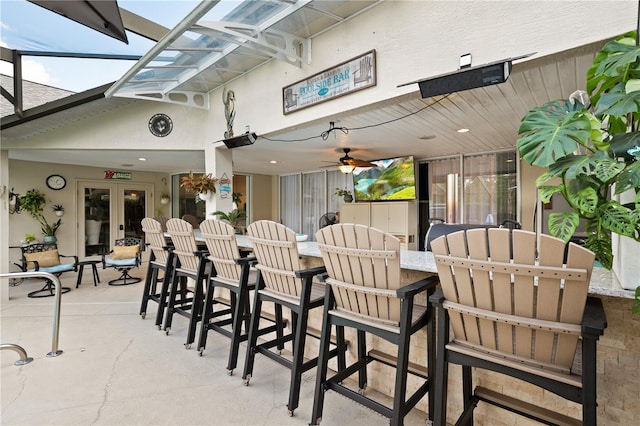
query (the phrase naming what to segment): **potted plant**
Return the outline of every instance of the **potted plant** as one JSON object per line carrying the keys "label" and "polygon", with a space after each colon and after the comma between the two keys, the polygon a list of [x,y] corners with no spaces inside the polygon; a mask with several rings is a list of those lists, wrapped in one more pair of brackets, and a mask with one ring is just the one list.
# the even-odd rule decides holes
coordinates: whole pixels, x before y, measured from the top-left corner
{"label": "potted plant", "polygon": [[30,189],[20,200],[21,210],[25,211],[40,223],[42,231],[45,237],[43,240],[46,243],[54,244],[57,240],[55,234],[58,229],[61,225],[61,218],[52,224],[49,224],[47,220],[43,214],[44,206],[46,203],[46,199],[44,194],[38,190],[34,189]]}
{"label": "potted plant", "polygon": [[219,217],[217,219],[226,221],[236,229],[236,231],[240,231],[239,227],[240,221],[246,218],[246,211],[238,209],[235,209],[227,213],[220,211],[216,211],[211,214]]}
{"label": "potted plant", "polygon": [[165,205],[169,204],[170,200],[170,194],[166,192],[162,192],[160,195],[160,203],[164,205]]}
{"label": "potted plant", "polygon": [[54,204],[52,207],[52,209],[56,215],[56,216],[61,217],[62,217],[64,213],[64,209],[62,205],[60,204]]}
{"label": "potted plant", "polygon": [[[596,56],[586,75],[586,91],[575,91],[568,99],[549,102],[528,112],[523,118],[518,133],[517,147],[523,159],[529,164],[547,169],[536,181],[542,202],[549,202],[553,194],[560,194],[569,204],[571,211],[550,213],[549,228],[551,234],[568,242],[573,235],[580,220],[584,221],[587,236],[583,244],[596,254],[596,258],[607,270],[613,266],[612,233],[640,242],[640,48],[637,44],[636,32],[629,32],[606,44]],[[616,195],[630,192],[632,196],[628,203],[615,200]]]}
{"label": "potted plant", "polygon": [[41,230],[44,235],[43,243],[53,244],[57,242],[56,232],[61,225],[61,218],[51,224],[49,224],[43,216],[41,223]]}
{"label": "potted plant", "polygon": [[24,245],[26,245],[34,243],[36,241],[36,237],[34,233],[25,233],[25,238],[20,242]]}
{"label": "potted plant", "polygon": [[353,201],[353,196],[350,190],[338,188],[336,188],[335,195],[342,197],[343,197],[344,202],[345,202],[349,203]]}
{"label": "potted plant", "polygon": [[180,187],[184,187],[187,192],[199,194],[201,199],[206,200],[210,198],[216,191],[215,185],[218,179],[209,174],[194,175],[192,171],[190,171],[189,175],[182,177]]}

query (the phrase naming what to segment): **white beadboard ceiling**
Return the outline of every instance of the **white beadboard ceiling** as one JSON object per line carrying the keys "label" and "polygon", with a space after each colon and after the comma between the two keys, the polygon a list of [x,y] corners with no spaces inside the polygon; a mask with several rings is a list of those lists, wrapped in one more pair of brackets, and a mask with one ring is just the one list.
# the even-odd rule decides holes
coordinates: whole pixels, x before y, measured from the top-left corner
{"label": "white beadboard ceiling", "polygon": [[[401,155],[414,155],[417,160],[466,153],[482,152],[514,148],[519,124],[522,117],[528,110],[550,100],[566,98],[576,89],[584,89],[586,72],[602,42],[547,57],[535,58],[514,65],[511,75],[506,83],[451,94],[444,99],[440,96],[426,99],[420,99],[417,83],[413,93],[380,105],[370,105],[348,114],[324,118],[292,130],[286,130],[276,134],[260,135],[255,145],[233,149],[234,171],[239,173],[278,174],[317,170],[324,168],[343,155],[342,148],[352,148],[351,157],[372,160]],[[201,151],[102,151],[88,145],[85,150],[73,151],[39,150],[11,150],[8,157],[15,159],[148,171],[173,173],[191,170],[204,170],[204,157]],[[58,127],[86,115],[94,115],[118,105],[113,102],[129,102],[124,100],[103,99],[2,131],[5,137],[20,137],[44,131],[53,119]],[[329,129],[329,121],[335,121],[335,126],[351,129],[347,134],[334,130],[325,141],[319,137],[301,142],[279,142],[274,140],[299,140],[317,136]],[[457,133],[460,128],[469,128],[469,133]],[[145,162],[137,161],[138,156],[148,158]],[[428,105],[432,105],[418,113],[410,115]],[[271,164],[268,160],[277,160],[278,164]]]}

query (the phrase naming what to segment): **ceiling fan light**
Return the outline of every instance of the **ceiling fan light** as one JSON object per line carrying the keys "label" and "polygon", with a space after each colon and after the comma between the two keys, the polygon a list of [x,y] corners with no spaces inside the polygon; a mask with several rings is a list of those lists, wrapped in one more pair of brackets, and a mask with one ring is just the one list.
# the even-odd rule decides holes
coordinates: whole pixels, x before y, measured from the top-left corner
{"label": "ceiling fan light", "polygon": [[354,170],[355,166],[348,164],[341,164],[339,167],[339,169],[342,173],[347,174],[351,173]]}

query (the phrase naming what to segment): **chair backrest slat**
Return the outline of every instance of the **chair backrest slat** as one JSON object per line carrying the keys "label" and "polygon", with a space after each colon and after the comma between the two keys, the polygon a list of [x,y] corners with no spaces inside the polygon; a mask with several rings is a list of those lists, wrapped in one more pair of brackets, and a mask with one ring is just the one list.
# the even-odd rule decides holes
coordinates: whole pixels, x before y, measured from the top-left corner
{"label": "chair backrest slat", "polygon": [[180,263],[180,268],[195,273],[198,271],[200,259],[194,253],[199,250],[194,236],[192,224],[182,219],[172,218],[167,221],[167,230],[171,237],[174,247],[174,254],[177,255]]}
{"label": "chair backrest slat", "polygon": [[393,292],[385,294],[375,294],[365,289],[370,288],[389,290],[396,290],[401,286],[400,265],[400,240],[391,235],[367,226],[346,223],[328,226],[321,229],[315,234],[330,278],[327,282],[331,285],[338,308],[394,324],[398,323],[400,315],[400,302]]}
{"label": "chair backrest slat", "polygon": [[154,256],[157,262],[166,265],[168,258],[168,252],[163,248],[167,245],[161,223],[157,219],[146,217],[142,221],[142,229],[146,237],[146,241]]}
{"label": "chair backrest slat", "polygon": [[288,273],[301,269],[297,247],[295,232],[283,225],[272,221],[262,220],[251,223],[247,229],[247,233],[252,244],[253,250],[258,262],[257,268],[260,272],[266,288],[275,292],[290,296],[300,297],[302,287],[302,280]]}
{"label": "chair backrest slat", "polygon": [[[486,348],[491,351],[498,351],[508,358],[531,360],[532,365],[551,364],[566,372],[571,367],[578,339],[576,333],[563,333],[555,327],[540,327],[543,323],[566,324],[566,329],[573,329],[581,320],[586,300],[594,257],[592,252],[574,244],[570,246],[567,264],[563,265],[563,257],[557,255],[564,252],[564,241],[546,235],[536,236],[533,232],[503,229],[489,229],[488,234],[489,244],[486,243],[487,232],[472,230],[453,233],[434,240],[432,246],[445,299],[454,303],[475,308],[467,310],[455,308],[451,304],[449,310],[452,328],[456,341]],[[521,321],[499,321],[501,314],[519,317]]]}
{"label": "chair backrest slat", "polygon": [[232,226],[219,220],[209,219],[200,223],[200,229],[208,249],[209,253],[209,257],[215,268],[216,276],[239,282],[242,269],[240,265],[236,264],[234,260],[240,258],[240,252],[235,237],[235,231]]}

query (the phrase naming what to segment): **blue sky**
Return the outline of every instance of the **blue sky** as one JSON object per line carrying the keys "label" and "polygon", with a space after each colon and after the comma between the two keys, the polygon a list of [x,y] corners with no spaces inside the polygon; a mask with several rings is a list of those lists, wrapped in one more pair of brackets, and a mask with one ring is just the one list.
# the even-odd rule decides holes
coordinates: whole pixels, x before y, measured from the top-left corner
{"label": "blue sky", "polygon": [[[153,42],[128,32],[129,45],[75,22],[25,0],[0,0],[0,45],[11,49],[53,52],[104,53],[142,56],[154,46]],[[93,60],[26,56],[23,59],[23,78],[32,81],[77,92],[87,90],[118,79],[136,63],[132,61]],[[118,0],[118,6],[172,29],[201,2],[193,0]],[[11,63],[0,61],[0,73],[12,75]]]}

